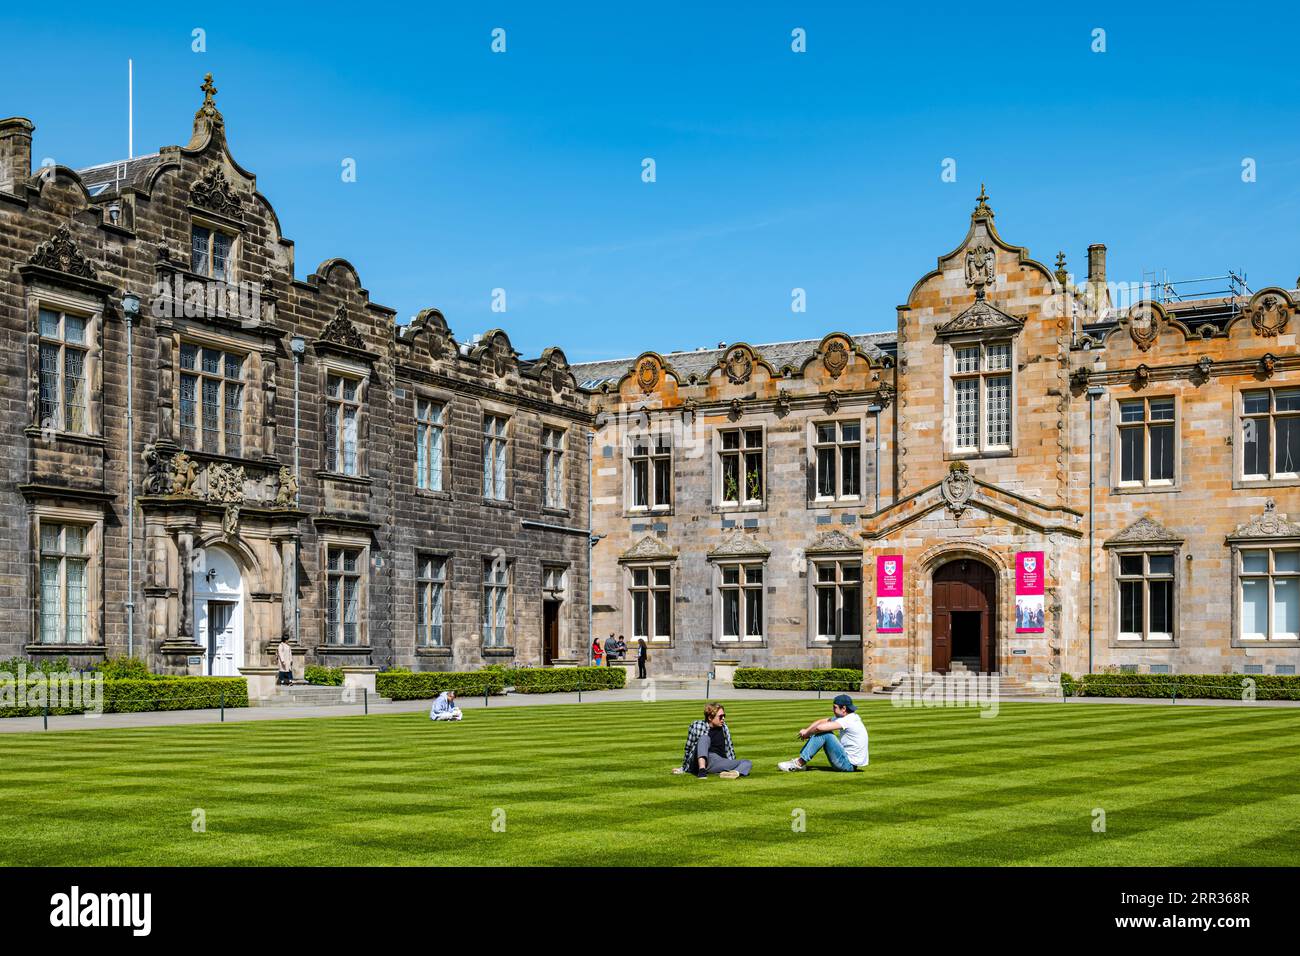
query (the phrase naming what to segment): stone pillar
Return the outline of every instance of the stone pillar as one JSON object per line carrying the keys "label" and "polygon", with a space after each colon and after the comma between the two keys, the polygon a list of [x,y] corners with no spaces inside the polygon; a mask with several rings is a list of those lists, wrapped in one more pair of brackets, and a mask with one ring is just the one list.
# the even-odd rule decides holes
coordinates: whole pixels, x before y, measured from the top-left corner
{"label": "stone pillar", "polygon": [[193,606],[193,590],[194,528],[183,528],[178,531],[177,536],[179,582],[178,591],[180,603],[178,633],[180,637],[194,639]]}
{"label": "stone pillar", "polygon": [[18,193],[17,184],[27,179],[32,175],[31,162],[31,145],[34,123],[22,117],[12,117],[7,119],[0,119],[0,189],[12,193]]}
{"label": "stone pillar", "polygon": [[292,642],[295,638],[295,625],[297,609],[297,569],[296,540],[290,536],[280,539],[282,570],[282,594],[281,603],[282,611],[281,634]]}

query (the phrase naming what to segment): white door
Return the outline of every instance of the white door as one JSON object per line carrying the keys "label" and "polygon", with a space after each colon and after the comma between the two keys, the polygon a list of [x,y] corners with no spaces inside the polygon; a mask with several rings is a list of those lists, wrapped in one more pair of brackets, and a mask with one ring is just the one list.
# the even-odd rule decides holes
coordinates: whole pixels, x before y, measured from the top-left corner
{"label": "white door", "polygon": [[204,674],[211,676],[238,676],[238,668],[243,665],[243,650],[237,617],[238,605],[234,602],[210,600],[205,603],[204,620],[201,627],[201,639],[205,647],[205,659]]}

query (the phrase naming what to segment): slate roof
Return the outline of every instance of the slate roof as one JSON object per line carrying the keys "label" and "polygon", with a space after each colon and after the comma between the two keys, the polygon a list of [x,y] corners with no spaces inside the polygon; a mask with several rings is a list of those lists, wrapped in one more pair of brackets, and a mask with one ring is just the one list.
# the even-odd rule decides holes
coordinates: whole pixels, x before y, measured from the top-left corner
{"label": "slate roof", "polygon": [[[815,354],[823,338],[818,338],[757,345],[753,349],[777,371],[787,365],[797,368]],[[636,357],[623,358],[573,364],[572,370],[580,386],[587,389],[593,389],[608,381],[614,385],[631,369]],[[720,361],[730,346],[722,348],[660,353],[665,361],[684,379],[694,374],[702,377]],[[849,337],[869,354],[893,354],[896,350],[896,333],[891,332],[854,335]]]}
{"label": "slate roof", "polygon": [[161,162],[161,156],[156,153],[145,156],[87,167],[77,170],[92,196],[110,194],[118,191],[125,186],[141,186],[152,172]]}

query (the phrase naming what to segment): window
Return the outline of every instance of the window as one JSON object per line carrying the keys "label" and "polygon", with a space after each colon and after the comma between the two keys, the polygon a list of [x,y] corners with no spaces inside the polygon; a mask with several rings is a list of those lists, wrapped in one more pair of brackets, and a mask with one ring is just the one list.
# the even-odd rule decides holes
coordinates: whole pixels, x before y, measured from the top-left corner
{"label": "window", "polygon": [[861,493],[861,423],[857,421],[816,423],[814,444],[816,493],[816,499],[857,499]]}
{"label": "window", "polygon": [[87,585],[89,557],[87,551],[88,528],[84,526],[40,521],[40,579],[39,638],[41,643],[64,644],[80,644],[87,642]]}
{"label": "window", "polygon": [[326,643],[353,645],[359,643],[360,598],[362,550],[357,548],[329,547],[328,552],[327,577]]}
{"label": "window", "polygon": [[40,341],[39,348],[39,424],[42,429],[53,429],[86,434],[89,430],[86,372],[88,348],[88,319],[58,311],[41,308],[39,312]]}
{"label": "window", "polygon": [[446,574],[446,558],[420,554],[417,558],[417,641],[420,646],[443,646],[443,633]]}
{"label": "window", "polygon": [[563,463],[565,431],[545,426],[542,430],[542,474],[543,484],[542,489],[543,507],[558,509],[564,508]]}
{"label": "window", "polygon": [[671,570],[668,566],[653,567],[637,567],[631,569],[632,629],[633,637],[651,640],[667,641],[671,638],[672,630],[671,607],[672,600],[671,581]]}
{"label": "window", "polygon": [[358,455],[358,438],[361,382],[357,379],[336,374],[327,374],[326,420],[326,432],[327,470],[347,475],[359,474]]}
{"label": "window", "polygon": [[762,640],[764,633],[763,602],[763,566],[757,563],[731,563],[719,565],[720,584],[718,589],[721,617],[720,640],[725,641],[750,640]]}
{"label": "window", "polygon": [[484,414],[482,427],[483,497],[494,500],[505,500],[507,496],[507,418]]}
{"label": "window", "polygon": [[1173,397],[1126,400],[1119,402],[1119,483],[1123,486],[1149,486],[1172,485],[1175,475],[1175,407]]}
{"label": "window", "polygon": [[631,439],[629,446],[631,509],[666,510],[672,507],[672,448],[670,436],[666,435],[642,436]]}
{"label": "window", "polygon": [[558,566],[545,566],[543,570],[543,590],[549,594],[559,595],[565,591],[566,569]]}
{"label": "window", "polygon": [[417,487],[424,490],[438,491],[442,489],[443,473],[443,454],[445,405],[426,399],[416,399]]}
{"label": "window", "polygon": [[241,454],[242,421],[242,385],[243,357],[217,349],[182,343],[180,349],[180,424],[182,445],[187,448],[236,457]]}
{"label": "window", "polygon": [[1271,640],[1294,641],[1300,639],[1300,548],[1258,548],[1240,550],[1241,639],[1254,641]]}
{"label": "window", "polygon": [[1242,392],[1242,477],[1248,479],[1296,478],[1300,472],[1300,388],[1255,390]]}
{"label": "window", "polygon": [[977,344],[954,347],[952,380],[954,419],[954,444],[957,451],[983,451],[1009,449],[1011,441],[1011,343]]}
{"label": "window", "polygon": [[1174,637],[1174,579],[1175,557],[1173,552],[1117,554],[1118,569],[1117,576],[1119,611],[1118,639],[1125,641],[1171,641]]}
{"label": "window", "polygon": [[509,564],[501,559],[484,560],[483,571],[483,641],[486,646],[497,647],[507,646],[507,621],[509,590]]}
{"label": "window", "polygon": [[719,490],[719,499],[723,505],[753,505],[763,503],[763,430],[758,428],[721,430],[719,454],[721,486]]}
{"label": "window", "polygon": [[820,640],[839,640],[860,639],[862,628],[861,608],[862,600],[862,571],[859,560],[814,562],[814,596],[816,607],[816,637]]}
{"label": "window", "polygon": [[194,224],[192,228],[192,248],[191,271],[205,277],[220,280],[229,280],[232,276],[232,249],[234,241],[232,236],[221,231]]}

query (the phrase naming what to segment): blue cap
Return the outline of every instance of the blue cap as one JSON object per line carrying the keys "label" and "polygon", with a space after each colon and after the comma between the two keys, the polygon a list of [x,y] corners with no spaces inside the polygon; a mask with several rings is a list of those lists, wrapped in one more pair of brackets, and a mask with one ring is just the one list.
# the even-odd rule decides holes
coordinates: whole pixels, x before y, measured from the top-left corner
{"label": "blue cap", "polygon": [[856,708],[853,703],[852,698],[846,694],[840,694],[834,698],[833,705],[844,707],[850,712],[856,712]]}

